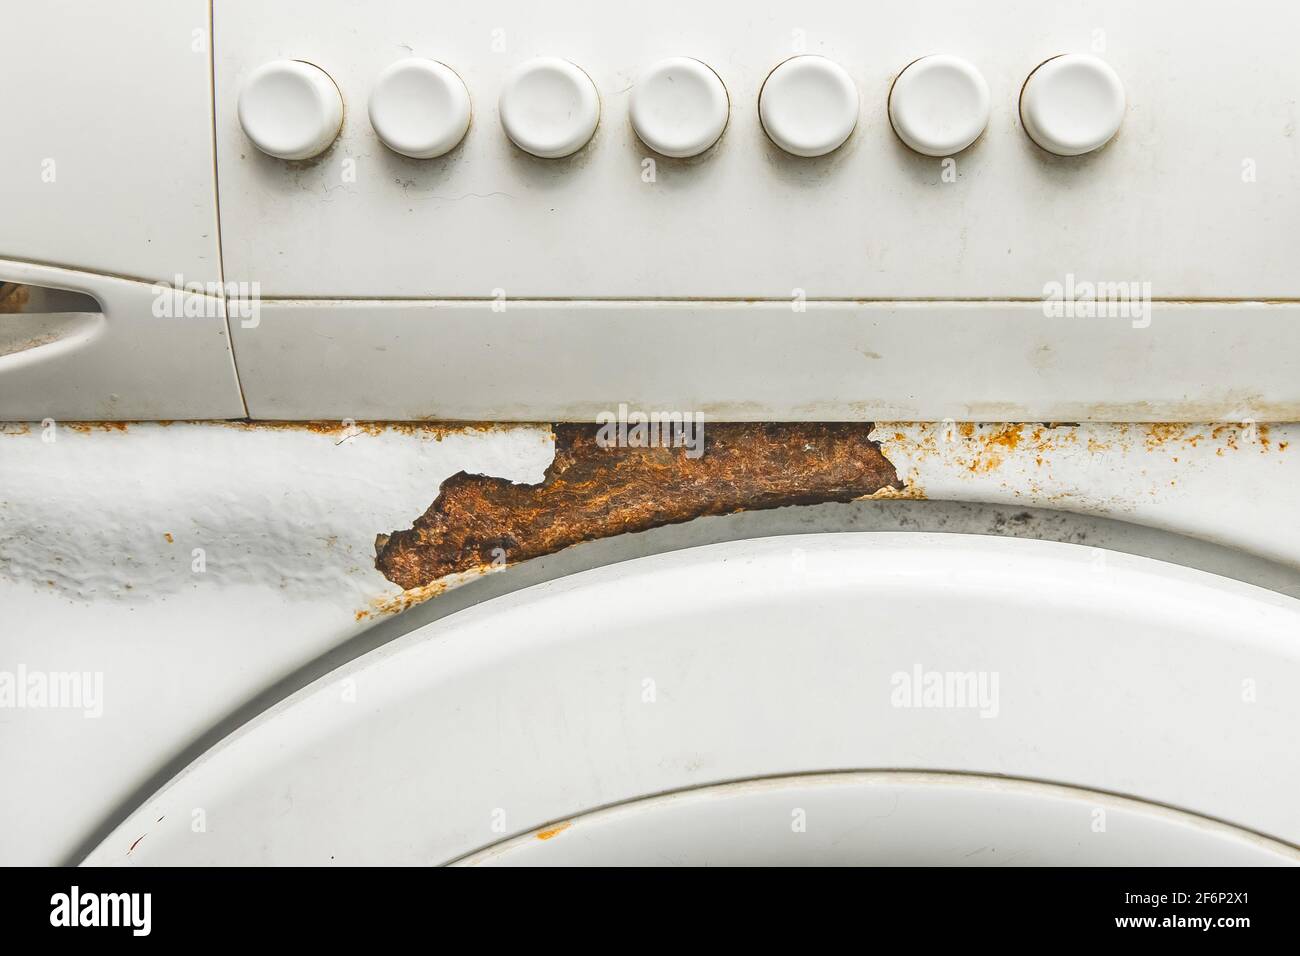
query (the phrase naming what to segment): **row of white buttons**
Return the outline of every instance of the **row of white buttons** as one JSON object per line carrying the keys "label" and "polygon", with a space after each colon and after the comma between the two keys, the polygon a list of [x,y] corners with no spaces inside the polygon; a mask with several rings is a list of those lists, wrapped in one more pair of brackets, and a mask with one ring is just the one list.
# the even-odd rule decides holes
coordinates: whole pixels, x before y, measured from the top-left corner
{"label": "row of white buttons", "polygon": [[[1111,66],[1096,57],[1069,53],[1046,61],[1030,74],[1021,93],[1020,110],[1025,131],[1040,147],[1060,155],[1077,155],[1100,148],[1117,133],[1125,108],[1124,88]],[[254,71],[241,91],[237,112],[245,132],[261,151],[280,158],[299,161],[320,154],[332,144],[342,126],[343,102],[336,84],[322,69],[302,60],[271,61]],[[969,147],[986,129],[990,108],[989,87],[975,66],[955,56],[931,55],[912,62],[898,77],[889,93],[888,112],[893,127],[904,144],[927,156],[947,156]],[[855,128],[860,109],[858,90],[848,72],[825,56],[799,55],[782,62],[768,76],[759,94],[759,118],[769,138],[784,151],[803,158],[825,155],[843,145]],[[412,58],[393,63],[377,79],[368,105],[371,123],[380,138],[392,151],[423,160],[443,155],[459,143],[469,128],[472,110],[466,85],[451,68],[434,60]],[[590,77],[574,63],[558,58],[538,58],[523,64],[506,78],[498,109],[504,131],[516,147],[549,160],[574,154],[590,140],[600,120],[600,98]],[[712,69],[696,59],[680,57],[658,62],[640,78],[631,91],[630,116],[637,135],[655,152],[680,159],[707,151],[722,136],[731,108],[726,86]]]}

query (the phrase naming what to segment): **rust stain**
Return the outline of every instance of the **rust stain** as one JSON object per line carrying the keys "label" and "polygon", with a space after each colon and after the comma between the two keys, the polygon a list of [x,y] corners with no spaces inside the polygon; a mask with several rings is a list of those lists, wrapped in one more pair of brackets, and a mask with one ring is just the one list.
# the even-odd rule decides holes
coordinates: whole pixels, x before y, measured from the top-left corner
{"label": "rust stain", "polygon": [[[894,445],[905,448],[917,463],[937,457],[972,475],[984,475],[998,470],[1013,455],[1030,456],[1040,468],[1063,446],[1077,443],[1078,435],[1075,429],[1054,423],[991,423],[954,422],[934,424],[918,432],[891,431]],[[915,488],[915,474],[904,478],[907,487]],[[1106,447],[1097,442],[1094,448],[1090,438],[1090,451],[1099,451]],[[918,489],[912,497],[925,497]]]}
{"label": "rust stain", "polygon": [[394,595],[386,595],[373,599],[367,608],[360,609],[355,612],[355,621],[360,622],[369,618],[397,614],[440,595],[455,585],[487,572],[489,568],[477,568],[424,585],[406,590]]}
{"label": "rust stain", "polygon": [[[1008,453],[1013,451],[1020,445],[1026,425],[1022,424],[1004,424],[998,425],[986,426],[987,430],[981,430],[978,437],[982,445],[977,452],[966,464],[967,469],[973,472],[987,472],[995,470],[1002,465]],[[974,426],[969,423],[963,423],[961,430],[962,436],[969,439],[975,436]],[[1041,446],[1041,436],[1042,428],[1037,428],[1033,437],[1035,444]]]}
{"label": "rust stain", "polygon": [[[80,421],[59,422],[59,427],[83,434],[99,431],[127,432],[132,426],[145,425],[168,427],[178,424],[216,426],[251,431],[298,431],[345,439],[361,435],[376,436],[388,433],[411,436],[440,441],[449,436],[468,433],[488,433],[511,430],[519,426],[512,423],[482,422],[365,421],[355,422],[316,420],[296,421],[232,419],[234,420]],[[15,425],[3,425],[4,430],[10,431]]]}
{"label": "rust stain", "polygon": [[537,832],[535,837],[539,840],[549,840],[566,830],[572,826],[572,822],[565,822],[557,825]]}
{"label": "rust stain", "polygon": [[30,298],[30,287],[17,283],[6,283],[0,282],[0,314],[20,314],[26,306]]}
{"label": "rust stain", "polygon": [[[1199,426],[1180,423],[1152,423],[1140,426],[1144,431],[1143,441],[1147,451],[1153,451],[1166,446],[1181,443],[1193,448],[1197,447],[1206,438],[1203,429]],[[1211,435],[1216,440],[1221,436],[1217,428]]]}
{"label": "rust stain", "polygon": [[362,434],[372,436],[380,434],[391,428],[395,430],[410,431],[419,426],[409,426],[402,428],[396,423],[391,424],[372,422],[352,422],[317,420],[303,421],[267,421],[233,420],[220,423],[224,426],[241,430],[270,431],[301,431],[333,437],[350,433],[358,435]]}
{"label": "rust stain", "polygon": [[163,535],[166,541],[170,544],[174,543],[174,538],[171,532],[164,532]]}
{"label": "rust stain", "polygon": [[1031,462],[1040,469],[1049,469],[1054,459],[1074,449],[1085,450],[1091,456],[1119,455],[1138,450],[1169,455],[1178,463],[1178,451],[1211,444],[1217,456],[1254,447],[1261,454],[1285,450],[1285,443],[1273,441],[1269,424],[1225,423],[1214,425],[1175,423],[1140,423],[1092,426],[1057,423],[950,423],[932,423],[919,430],[888,424],[886,447],[905,450],[915,464],[935,459],[974,477],[996,472],[1009,462]]}
{"label": "rust stain", "polygon": [[[1274,449],[1270,424],[1245,421],[1207,425],[1175,424],[1149,424],[1131,427],[1142,428],[1145,448],[1149,451],[1161,450],[1181,445],[1195,449],[1202,443],[1217,445],[1215,455],[1221,457],[1227,452],[1234,452],[1256,447],[1259,453],[1268,454]],[[1277,451],[1285,451],[1287,442],[1277,442]]]}
{"label": "rust stain", "polygon": [[64,422],[58,423],[60,428],[80,434],[88,434],[96,431],[109,432],[127,432],[131,423],[120,421],[99,421],[95,422],[79,421],[77,422]]}
{"label": "rust stain", "polygon": [[596,440],[601,428],[593,424],[554,424],[555,457],[540,485],[522,485],[500,478],[459,473],[446,480],[431,507],[406,530],[376,537],[376,569],[406,591],[426,587],[451,575],[494,568],[556,552],[580,542],[687,521],[698,517],[788,506],[850,501],[876,495],[914,496],[870,437],[872,423],[718,423],[705,426],[703,455],[691,459],[681,447],[604,447]]}
{"label": "rust stain", "polygon": [[[1240,422],[1211,425],[1167,424],[1151,424],[1139,426],[1145,430],[1145,447],[1149,452],[1180,444],[1192,448],[1198,447],[1202,442],[1215,444],[1215,456],[1222,457],[1227,452],[1241,451],[1253,446],[1257,447],[1259,454],[1269,454],[1274,446],[1269,423]],[[1286,442],[1278,442],[1277,451],[1285,451]]]}
{"label": "rust stain", "polygon": [[298,431],[336,438],[338,443],[363,435],[371,437],[387,434],[417,437],[440,442],[448,436],[470,433],[482,434],[512,430],[518,426],[512,423],[480,422],[386,421],[340,421],[322,420],[292,421],[250,420],[220,420],[211,424],[248,431]]}

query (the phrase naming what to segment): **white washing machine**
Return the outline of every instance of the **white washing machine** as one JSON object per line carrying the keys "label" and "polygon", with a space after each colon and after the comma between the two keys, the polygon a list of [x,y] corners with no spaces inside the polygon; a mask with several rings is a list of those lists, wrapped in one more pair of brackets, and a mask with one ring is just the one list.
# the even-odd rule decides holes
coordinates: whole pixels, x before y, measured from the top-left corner
{"label": "white washing machine", "polygon": [[[1300,543],[1300,287],[1300,181],[1292,4],[1245,0],[1229,19],[1174,0],[901,5],[663,0],[647,12],[578,2],[428,5],[407,0],[149,0],[130,9],[58,0],[14,6],[14,35],[53,38],[9,49],[0,73],[0,421],[0,749],[11,771],[0,795],[0,863],[117,865],[1292,865],[1300,860]],[[616,440],[574,499],[551,493],[574,460],[563,428],[628,422],[628,414],[699,423],[702,443]],[[811,422],[848,427],[889,477],[867,490],[811,443],[780,444]],[[738,446],[719,459],[723,426],[762,426],[776,453]],[[409,567],[385,556],[396,534],[418,541]],[[629,469],[660,468],[629,503]],[[482,491],[456,512],[450,488]]]}

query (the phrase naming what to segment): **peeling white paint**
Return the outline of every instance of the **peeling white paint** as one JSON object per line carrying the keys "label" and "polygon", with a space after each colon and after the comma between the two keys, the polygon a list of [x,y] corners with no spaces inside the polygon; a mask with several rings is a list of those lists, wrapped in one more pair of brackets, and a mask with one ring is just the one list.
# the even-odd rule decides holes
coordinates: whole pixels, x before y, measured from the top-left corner
{"label": "peeling white paint", "polygon": [[213,591],[239,584],[276,589],[288,600],[325,601],[352,610],[401,592],[374,569],[374,536],[407,526],[433,502],[442,481],[459,470],[539,483],[553,455],[553,439],[547,427],[517,427],[450,431],[396,426],[332,431],[179,423],[130,425],[123,430],[92,426],[54,426],[53,435],[37,426],[0,435],[0,577],[82,600],[149,601],[183,592]]}
{"label": "peeling white paint", "polygon": [[[443,480],[460,470],[537,483],[554,455],[548,426],[456,430],[361,426],[353,432],[175,423],[115,427],[54,425],[52,442],[40,424],[0,428],[0,668],[103,673],[103,719],[85,720],[77,710],[0,710],[0,749],[7,778],[20,784],[0,788],[0,863],[61,863],[104,815],[168,759],[241,704],[370,625],[364,609],[403,593],[374,570],[374,536],[410,524],[434,499]],[[203,549],[205,570],[194,571],[194,549]]]}

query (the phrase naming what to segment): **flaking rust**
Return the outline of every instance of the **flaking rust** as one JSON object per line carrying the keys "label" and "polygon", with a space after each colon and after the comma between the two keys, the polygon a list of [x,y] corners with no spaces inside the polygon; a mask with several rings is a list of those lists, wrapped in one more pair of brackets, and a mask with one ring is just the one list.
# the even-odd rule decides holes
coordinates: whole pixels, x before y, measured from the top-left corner
{"label": "flaking rust", "polygon": [[869,437],[872,423],[718,423],[705,426],[704,454],[692,459],[682,447],[607,447],[597,442],[600,426],[584,424],[555,425],[555,457],[540,484],[524,485],[493,477],[459,473],[446,480],[432,506],[406,530],[376,537],[376,567],[392,582],[407,590],[425,587],[449,575],[549,555],[580,542],[692,520],[698,517],[787,506],[840,502],[904,490],[895,469]]}

